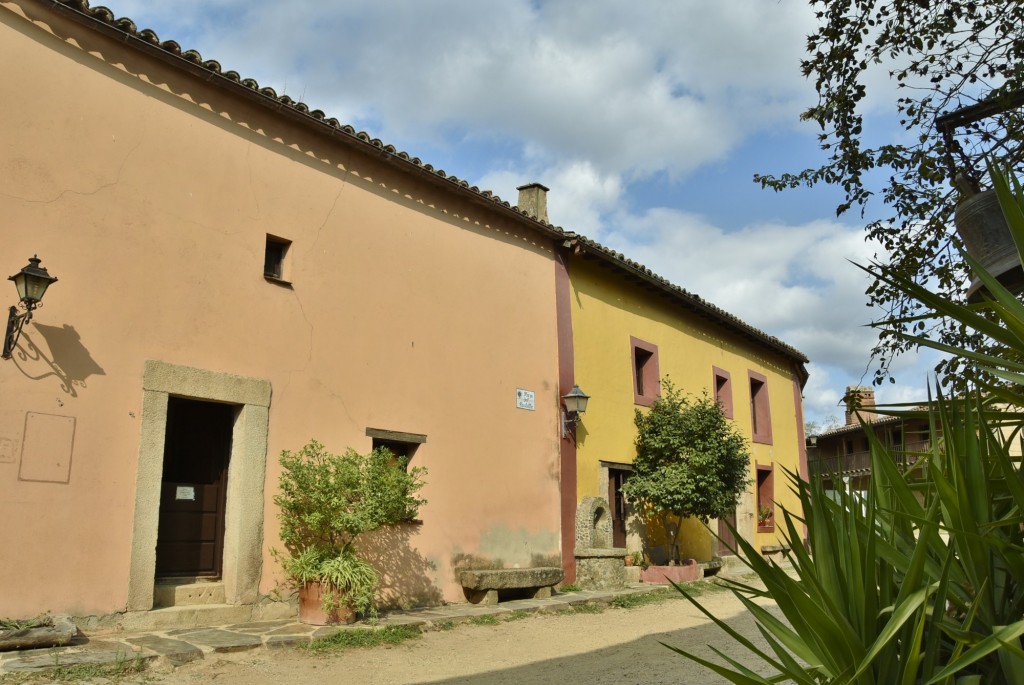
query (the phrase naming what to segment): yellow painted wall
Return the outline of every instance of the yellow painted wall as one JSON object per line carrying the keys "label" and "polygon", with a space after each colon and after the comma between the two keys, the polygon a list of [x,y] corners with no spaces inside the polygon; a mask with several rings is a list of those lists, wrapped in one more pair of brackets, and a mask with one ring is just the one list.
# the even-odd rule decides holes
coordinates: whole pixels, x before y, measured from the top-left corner
{"label": "yellow painted wall", "polygon": [[[751,443],[751,481],[755,480],[755,464],[775,463],[775,500],[795,512],[799,501],[789,490],[782,467],[798,473],[801,444],[799,411],[794,392],[794,372],[791,361],[776,352],[746,340],[704,318],[689,313],[655,293],[626,281],[611,270],[597,266],[597,262],[578,257],[571,260],[572,314],[576,382],[593,398],[577,430],[577,457],[578,497],[593,495],[608,496],[600,488],[600,461],[630,463],[635,455],[634,395],[631,336],[657,346],[660,376],[668,376],[677,387],[690,394],[713,393],[713,366],[731,373],[735,426],[749,440],[751,424],[748,370],[767,376],[773,433],[771,445]],[[756,503],[753,486],[737,507],[737,525],[742,535],[760,545],[776,544],[775,533],[756,533]],[[699,521],[684,522],[681,546],[682,556],[705,560],[711,557],[711,537]]]}

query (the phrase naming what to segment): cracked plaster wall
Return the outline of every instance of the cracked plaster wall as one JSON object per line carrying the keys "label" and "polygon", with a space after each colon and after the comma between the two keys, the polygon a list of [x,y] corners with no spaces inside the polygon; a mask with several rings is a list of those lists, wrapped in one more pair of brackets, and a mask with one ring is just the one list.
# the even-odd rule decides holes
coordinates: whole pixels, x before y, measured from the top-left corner
{"label": "cracked plaster wall", "polygon": [[[0,130],[19,132],[2,140],[0,210],[5,220],[5,267],[11,274],[35,253],[57,278],[14,360],[0,364],[1,498],[7,509],[0,548],[19,550],[18,565],[0,565],[0,615],[29,615],[44,610],[100,615],[146,602],[129,594],[130,578],[140,442],[145,444],[143,371],[147,360],[214,373],[262,379],[274,389],[267,424],[259,593],[271,592],[280,578],[269,551],[276,539],[277,454],[316,438],[335,450],[370,448],[367,426],[427,435],[412,463],[429,468],[422,522],[408,538],[409,554],[423,560],[449,560],[456,550],[526,553],[557,548],[558,512],[558,396],[552,245],[502,216],[305,129],[52,14],[40,4],[0,1],[0,58],[9,99],[0,112]],[[67,484],[19,481],[20,433],[27,412],[58,414],[77,420]],[[292,240],[287,260],[290,285],[267,282],[262,275],[266,235]],[[423,593],[460,601],[462,593],[445,568],[425,564]],[[73,332],[74,350],[48,345],[35,323]],[[536,410],[516,409],[517,387],[536,392]],[[495,543],[486,530],[531,531]]]}

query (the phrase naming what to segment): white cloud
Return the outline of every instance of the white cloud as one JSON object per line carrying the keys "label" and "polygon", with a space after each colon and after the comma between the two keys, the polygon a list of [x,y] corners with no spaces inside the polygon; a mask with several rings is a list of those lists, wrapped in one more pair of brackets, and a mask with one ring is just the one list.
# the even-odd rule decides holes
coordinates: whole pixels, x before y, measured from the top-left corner
{"label": "white cloud", "polygon": [[809,86],[800,78],[797,65],[811,21],[810,8],[796,0],[768,3],[757,0],[737,0],[721,6],[695,0],[655,0],[626,4],[613,0],[580,3],[513,0],[492,3],[446,0],[424,3],[383,0],[375,3],[247,0],[183,1],[169,4],[118,0],[112,9],[135,19],[140,26],[154,25],[161,38],[173,38],[236,70],[396,144],[427,140],[452,144],[460,136],[511,139],[546,165],[587,164],[600,175],[616,174],[628,180],[660,171],[683,175],[710,161],[722,159],[755,129],[795,122],[794,110],[811,99]]}
{"label": "white cloud", "polygon": [[[834,414],[845,386],[871,381],[864,365],[875,338],[864,296],[868,278],[846,260],[867,263],[876,250],[863,242],[862,228],[830,220],[755,222],[727,233],[711,218],[679,210],[681,193],[658,199],[657,206],[636,206],[626,191],[656,174],[670,187],[693,172],[730,159],[747,139],[798,126],[798,113],[816,100],[812,85],[801,77],[798,64],[814,22],[811,8],[803,0],[706,2],[702,0],[589,0],[507,0],[496,2],[378,0],[373,3],[348,1],[180,0],[174,3],[111,0],[114,12],[204,55],[414,154],[427,147],[460,162],[447,170],[514,203],[518,184],[536,180],[556,190],[548,200],[552,220],[628,254],[674,282],[805,352],[812,360],[806,410],[809,420]],[[924,389],[925,362],[907,356],[894,367],[910,383],[879,389],[879,398],[915,396]],[[763,165],[787,164],[784,152]],[[477,179],[466,176],[471,165],[478,169]]]}
{"label": "white cloud", "polygon": [[875,333],[862,327],[870,315],[864,304],[865,275],[845,260],[867,261],[873,249],[864,243],[860,229],[829,220],[791,226],[776,223],[752,225],[731,233],[724,232],[704,218],[676,210],[652,209],[639,216],[616,215],[614,228],[603,238],[610,246],[633,257],[669,279],[760,328],[768,330],[808,354],[815,362],[850,367],[864,364],[864,350],[871,345]]}

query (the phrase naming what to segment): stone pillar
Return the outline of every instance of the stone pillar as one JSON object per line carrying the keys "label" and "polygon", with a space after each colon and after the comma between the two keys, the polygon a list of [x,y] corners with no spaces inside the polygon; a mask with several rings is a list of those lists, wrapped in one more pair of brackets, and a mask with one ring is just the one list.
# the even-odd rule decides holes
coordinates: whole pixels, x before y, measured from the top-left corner
{"label": "stone pillar", "polygon": [[606,498],[589,496],[582,499],[577,509],[576,518],[576,548],[574,553],[576,560],[576,582],[582,589],[595,590],[614,589],[624,587],[626,583],[625,563],[626,549],[612,547],[611,515]]}

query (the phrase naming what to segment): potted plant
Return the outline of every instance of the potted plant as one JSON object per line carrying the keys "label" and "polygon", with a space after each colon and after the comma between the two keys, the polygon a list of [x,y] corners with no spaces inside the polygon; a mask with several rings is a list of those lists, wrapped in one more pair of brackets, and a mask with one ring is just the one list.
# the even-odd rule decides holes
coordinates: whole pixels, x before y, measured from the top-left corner
{"label": "potted plant", "polygon": [[284,451],[281,455],[280,493],[273,499],[279,508],[280,536],[285,551],[273,550],[289,580],[299,590],[300,620],[311,623],[352,622],[358,614],[373,613],[373,601],[379,580],[376,570],[359,556],[355,543],[359,535],[383,527],[413,520],[425,500],[415,496],[423,485],[424,468],[406,469],[406,464],[383,448],[364,455],[350,449],[341,454],[331,454],[315,439],[297,452]]}
{"label": "potted plant", "polygon": [[773,510],[771,506],[763,505],[758,508],[758,520],[757,524],[759,531],[762,529],[773,529]]}

